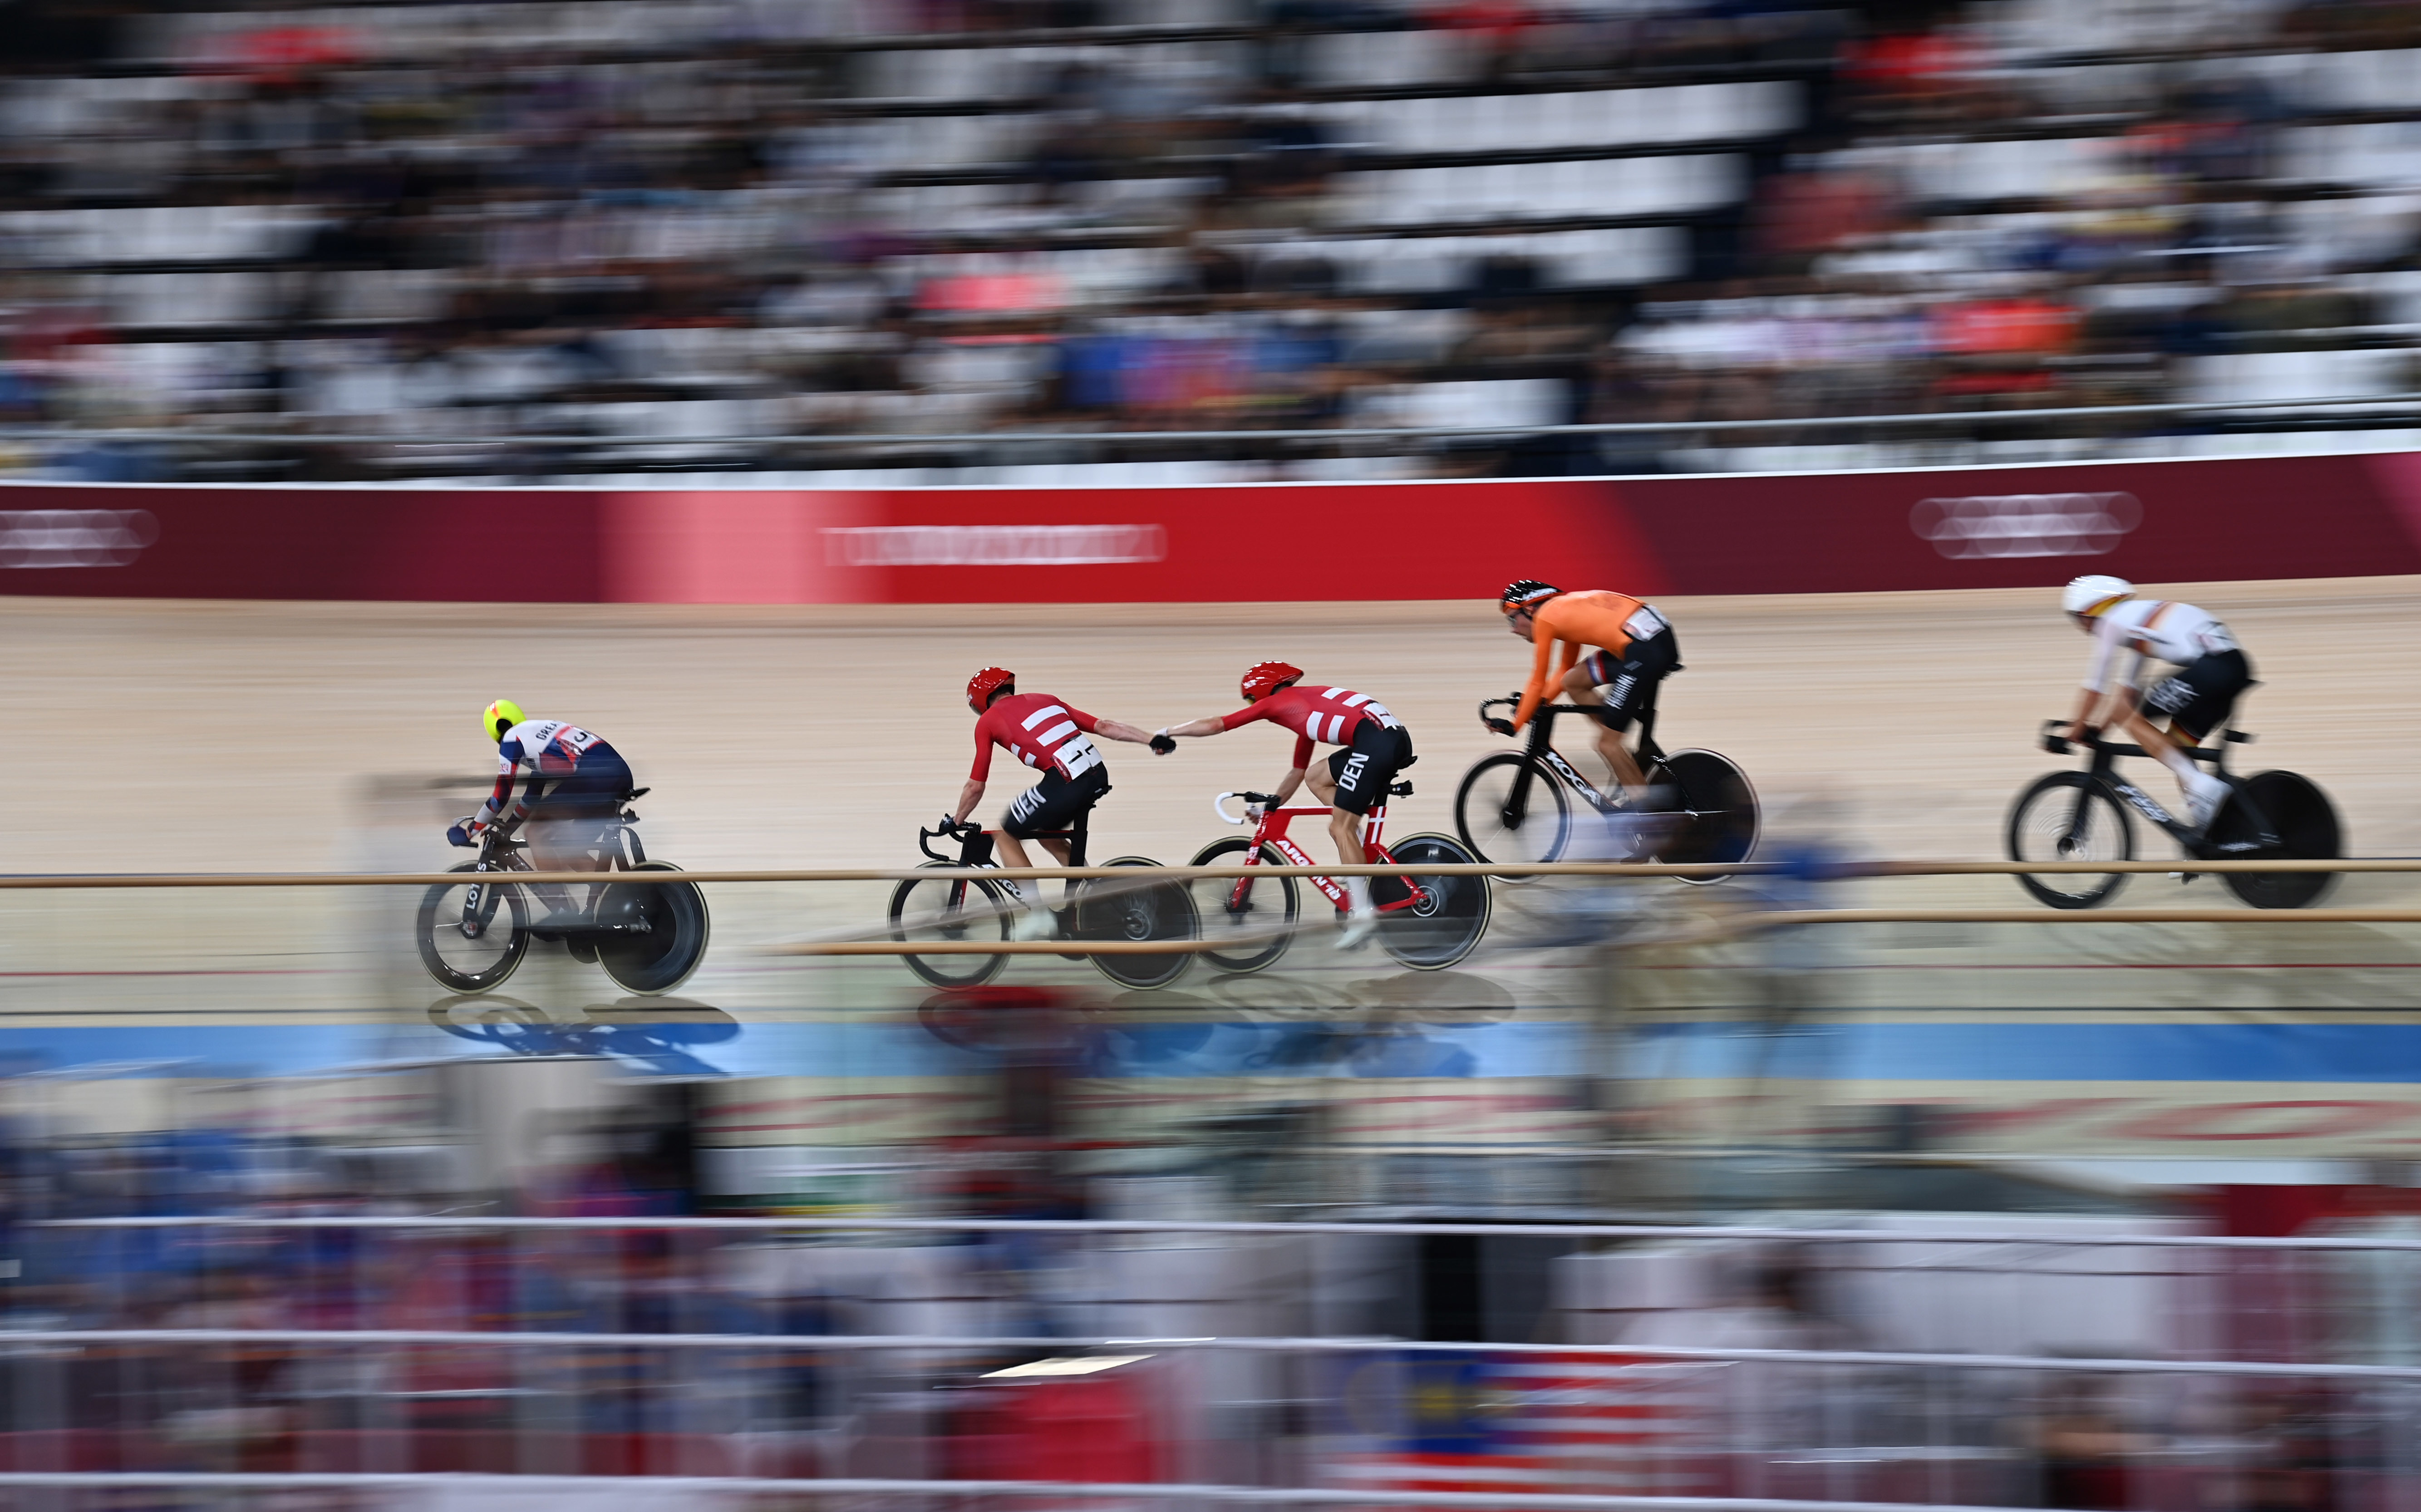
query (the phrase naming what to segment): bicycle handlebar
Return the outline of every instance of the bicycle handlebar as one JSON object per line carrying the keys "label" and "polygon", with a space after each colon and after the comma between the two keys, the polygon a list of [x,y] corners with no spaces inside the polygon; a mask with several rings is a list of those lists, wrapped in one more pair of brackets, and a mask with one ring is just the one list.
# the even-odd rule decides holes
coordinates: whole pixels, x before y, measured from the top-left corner
{"label": "bicycle handlebar", "polygon": [[917,832],[919,850],[930,860],[954,865],[961,861],[961,857],[945,855],[933,851],[929,843],[931,839],[945,835],[962,841],[969,836],[970,832],[980,833],[980,826],[969,821],[954,826],[945,826],[932,829],[919,828]]}
{"label": "bicycle handlebar", "polygon": [[1232,817],[1226,811],[1225,803],[1231,798],[1242,798],[1247,804],[1270,803],[1270,795],[1257,792],[1224,792],[1215,796],[1212,804],[1214,811],[1223,821],[1231,825],[1242,825],[1249,821],[1249,816]]}

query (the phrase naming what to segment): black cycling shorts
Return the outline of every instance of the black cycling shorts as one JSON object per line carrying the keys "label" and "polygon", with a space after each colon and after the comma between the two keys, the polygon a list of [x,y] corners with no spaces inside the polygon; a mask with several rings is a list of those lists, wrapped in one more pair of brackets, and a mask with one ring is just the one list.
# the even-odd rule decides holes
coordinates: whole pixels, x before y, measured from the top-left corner
{"label": "black cycling shorts", "polygon": [[616,815],[635,785],[632,772],[619,755],[601,743],[586,752],[572,773],[545,783],[534,778],[523,797],[534,820],[609,818]]}
{"label": "black cycling shorts", "polygon": [[1095,765],[1071,781],[1056,767],[1047,770],[1040,781],[1013,799],[1003,818],[1001,828],[1005,834],[1024,841],[1041,833],[1069,830],[1111,788],[1105,765]]}
{"label": "black cycling shorts", "polygon": [[1593,653],[1580,662],[1592,685],[1605,689],[1606,707],[1599,722],[1618,733],[1626,732],[1641,713],[1654,706],[1658,683],[1680,665],[1677,637],[1669,625],[1652,635],[1632,642],[1619,658],[1603,649]]}
{"label": "black cycling shorts", "polygon": [[2139,708],[2147,715],[2166,717],[2173,732],[2192,739],[2196,742],[2226,724],[2236,700],[2255,681],[2248,659],[2240,648],[2207,654],[2145,691]]}
{"label": "black cycling shorts", "polygon": [[1350,744],[1330,756],[1329,772],[1335,783],[1335,806],[1363,816],[1386,802],[1389,787],[1402,769],[1413,763],[1414,754],[1409,733],[1399,725],[1392,727],[1374,719],[1365,719],[1356,729]]}

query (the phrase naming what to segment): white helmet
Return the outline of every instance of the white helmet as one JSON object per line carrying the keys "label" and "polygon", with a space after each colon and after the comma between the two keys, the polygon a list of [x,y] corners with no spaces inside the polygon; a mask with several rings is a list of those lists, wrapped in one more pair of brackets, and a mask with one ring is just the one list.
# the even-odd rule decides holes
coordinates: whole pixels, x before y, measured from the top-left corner
{"label": "white helmet", "polygon": [[2088,614],[2116,600],[2134,597],[2135,587],[2125,580],[2106,574],[2088,574],[2077,577],[2068,584],[2063,592],[2062,602],[2064,611],[2072,616]]}

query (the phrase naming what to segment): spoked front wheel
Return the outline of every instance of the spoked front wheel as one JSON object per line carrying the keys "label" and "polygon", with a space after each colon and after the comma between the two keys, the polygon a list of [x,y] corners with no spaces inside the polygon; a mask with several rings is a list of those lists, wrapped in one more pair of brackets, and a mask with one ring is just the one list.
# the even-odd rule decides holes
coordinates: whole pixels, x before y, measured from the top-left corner
{"label": "spoked front wheel", "polygon": [[1521,753],[1499,753],[1476,762],[1464,776],[1456,797],[1456,820],[1462,843],[1479,861],[1501,864],[1552,863],[1563,859],[1572,834],[1571,802],[1561,781],[1542,764]]}
{"label": "spoked front wheel", "polygon": [[[1218,945],[1202,953],[1209,963],[1219,971],[1239,974],[1260,971],[1273,963],[1288,950],[1298,915],[1298,890],[1293,877],[1194,879],[1189,888],[1203,938]],[[1228,836],[1205,847],[1190,863],[1196,867],[1242,865],[1253,851],[1253,841],[1243,836]],[[1286,858],[1273,847],[1262,846],[1257,865],[1286,865]]]}
{"label": "spoked front wheel", "polygon": [[[1011,910],[998,885],[985,879],[917,877],[901,881],[893,893],[888,911],[891,939],[900,942],[1006,942],[1010,934]],[[998,975],[1007,963],[1007,954],[955,953],[902,956],[909,969],[928,983],[946,989],[978,986]],[[957,868],[955,863],[932,862],[918,869]]]}
{"label": "spoked front wheel", "polygon": [[[2007,839],[2008,858],[2021,863],[2122,862],[2133,859],[2132,820],[2108,789],[2081,772],[2064,772],[2045,775],[2022,792],[2009,814]],[[2035,898],[2055,909],[2081,910],[2100,906],[2124,886],[2126,873],[2019,873],[2019,881]]]}
{"label": "spoked front wheel", "polygon": [[[2206,841],[2214,859],[2282,857],[2302,860],[2335,859],[2342,854],[2342,836],[2335,808],[2318,787],[2297,773],[2271,770],[2245,780],[2241,797],[2231,797],[2215,816]],[[2337,874],[2321,872],[2223,873],[2228,890],[2256,909],[2293,909],[2310,906],[2329,889]]]}
{"label": "spoked front wheel", "polygon": [[1484,933],[1492,912],[1490,880],[1487,876],[1422,874],[1421,866],[1477,863],[1474,852],[1451,836],[1421,833],[1389,846],[1395,863],[1406,868],[1403,878],[1383,876],[1372,878],[1372,901],[1382,906],[1402,896],[1408,883],[1414,893],[1412,906],[1382,914],[1378,933],[1382,947],[1401,964],[1414,970],[1439,970],[1455,964],[1473,951]]}
{"label": "spoked front wheel", "polygon": [[425,894],[417,913],[415,941],[423,966],[436,981],[457,993],[474,994],[491,990],[509,977],[526,954],[529,942],[524,894],[496,872],[479,872],[476,862],[465,862],[447,869],[454,873],[476,873],[461,882],[432,885]]}
{"label": "spoked front wheel", "polygon": [[[1675,829],[1656,849],[1655,860],[1676,865],[1711,865],[1742,863],[1753,855],[1761,827],[1757,798],[1743,771],[1730,759],[1711,751],[1694,749],[1669,754],[1648,776],[1651,787],[1667,786],[1673,788]],[[1698,883],[1722,881],[1721,875],[1682,880]]]}
{"label": "spoked front wheel", "polygon": [[[601,888],[593,912],[602,932],[597,939],[597,959],[609,975],[626,990],[641,995],[658,995],[672,990],[689,977],[703,960],[711,926],[703,894],[695,883],[683,881],[657,882],[614,881]],[[645,872],[672,872],[680,869],[666,861],[645,861],[631,869]]]}
{"label": "spoked front wheel", "polygon": [[[1073,910],[1073,937],[1085,942],[1191,942],[1198,937],[1196,911],[1187,888],[1179,882],[1098,879],[1085,884]],[[1092,955],[1093,965],[1110,979],[1131,989],[1150,990],[1167,986],[1182,974],[1192,961],[1191,952],[1176,951],[1164,954],[1140,952]],[[1109,867],[1158,868],[1159,862],[1130,855],[1101,864]]]}

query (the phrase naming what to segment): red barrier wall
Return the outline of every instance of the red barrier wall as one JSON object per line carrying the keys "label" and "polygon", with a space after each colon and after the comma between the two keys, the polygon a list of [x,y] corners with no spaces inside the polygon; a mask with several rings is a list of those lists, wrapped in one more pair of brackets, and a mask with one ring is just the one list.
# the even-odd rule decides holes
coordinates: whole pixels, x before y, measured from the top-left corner
{"label": "red barrier wall", "polygon": [[2421,456],[2399,454],[1856,474],[1164,489],[636,491],[0,485],[0,591],[29,595],[571,602],[882,602],[1201,601],[1482,598],[1522,575],[1670,594],[1809,592],[2037,585],[2096,569],[2155,582],[2421,572]]}

